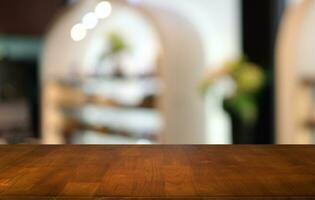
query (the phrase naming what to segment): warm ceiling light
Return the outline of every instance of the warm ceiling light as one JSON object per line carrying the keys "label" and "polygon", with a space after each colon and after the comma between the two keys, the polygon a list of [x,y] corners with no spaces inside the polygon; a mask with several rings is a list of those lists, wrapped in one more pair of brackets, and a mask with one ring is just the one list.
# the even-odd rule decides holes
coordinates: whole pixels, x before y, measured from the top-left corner
{"label": "warm ceiling light", "polygon": [[84,39],[87,33],[86,28],[81,24],[77,24],[73,26],[71,30],[71,38],[75,41],[80,41]]}
{"label": "warm ceiling light", "polygon": [[91,29],[95,28],[96,24],[97,26],[98,20],[96,14],[92,12],[88,12],[90,13],[85,14],[83,18],[82,19],[82,25],[87,29]]}
{"label": "warm ceiling light", "polygon": [[95,8],[95,13],[98,18],[103,19],[107,17],[111,14],[112,10],[112,5],[107,1],[101,1],[103,2],[99,2]]}

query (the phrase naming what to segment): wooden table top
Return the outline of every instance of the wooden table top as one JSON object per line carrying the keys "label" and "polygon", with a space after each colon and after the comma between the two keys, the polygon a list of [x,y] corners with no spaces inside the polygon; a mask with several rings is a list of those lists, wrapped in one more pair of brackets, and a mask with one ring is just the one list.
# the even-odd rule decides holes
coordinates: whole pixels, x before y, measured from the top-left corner
{"label": "wooden table top", "polygon": [[60,199],[175,199],[271,199],[278,199],[289,197],[296,199],[315,198],[315,146],[200,146],[196,145],[180,146],[45,146],[20,145],[22,146],[0,146],[0,199],[41,199],[45,200]]}

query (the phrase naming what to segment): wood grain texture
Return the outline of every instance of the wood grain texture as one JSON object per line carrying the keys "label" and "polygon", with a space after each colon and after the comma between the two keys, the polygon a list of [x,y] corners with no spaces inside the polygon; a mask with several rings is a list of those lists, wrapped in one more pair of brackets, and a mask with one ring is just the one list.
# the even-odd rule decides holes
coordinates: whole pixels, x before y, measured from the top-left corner
{"label": "wood grain texture", "polygon": [[180,146],[56,146],[42,146],[23,145],[19,146],[0,146],[0,199],[16,200],[23,199],[63,200],[78,199],[173,199],[268,199],[315,199],[315,146],[200,146],[196,145]]}

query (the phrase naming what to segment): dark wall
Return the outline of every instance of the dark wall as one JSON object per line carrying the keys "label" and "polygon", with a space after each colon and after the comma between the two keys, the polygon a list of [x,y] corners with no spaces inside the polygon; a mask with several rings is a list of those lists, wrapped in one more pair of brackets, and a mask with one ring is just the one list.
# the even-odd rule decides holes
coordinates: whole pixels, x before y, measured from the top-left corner
{"label": "dark wall", "polygon": [[56,13],[64,4],[64,0],[0,0],[0,33],[17,34],[24,34],[39,35],[46,31],[47,26],[52,19]]}
{"label": "dark wall", "polygon": [[[15,53],[10,51],[9,45],[14,43],[14,46],[25,46],[24,41],[29,39],[28,43],[32,43],[33,39],[40,39],[44,34],[47,29],[54,18],[58,13],[66,4],[66,0],[0,0],[0,35],[2,40],[6,41],[6,43],[2,45],[4,52],[5,50],[4,57],[0,59],[0,99],[3,101],[8,101],[16,99],[26,99],[28,103],[28,107],[31,117],[30,126],[32,129],[32,137],[40,137],[40,96],[39,73],[37,56],[18,58],[13,55],[8,55]],[[2,92],[9,90],[5,88],[10,88],[10,93],[8,96],[8,92]]]}
{"label": "dark wall", "polygon": [[275,83],[274,76],[274,64],[275,44],[279,23],[285,7],[285,0],[243,0],[242,2],[243,44],[243,53],[252,61],[260,65],[267,72],[267,83],[259,98],[259,104],[260,112],[257,126],[255,129],[255,139],[254,143],[265,144],[273,143],[274,141],[275,130],[274,129],[275,125],[274,108],[275,102],[274,87]]}

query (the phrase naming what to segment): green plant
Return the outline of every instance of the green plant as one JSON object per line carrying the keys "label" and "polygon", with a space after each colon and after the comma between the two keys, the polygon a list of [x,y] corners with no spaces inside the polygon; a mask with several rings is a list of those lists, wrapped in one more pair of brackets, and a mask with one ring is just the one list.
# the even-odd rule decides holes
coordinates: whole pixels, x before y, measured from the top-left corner
{"label": "green plant", "polygon": [[207,79],[204,82],[202,88],[203,92],[207,91],[210,86],[214,83],[223,77],[228,76],[234,81],[235,89],[232,95],[226,97],[224,101],[224,107],[231,112],[233,112],[239,119],[245,123],[254,123],[257,119],[258,113],[257,96],[263,87],[265,82],[265,75],[263,70],[257,65],[249,61],[245,58],[238,59],[226,62],[222,67],[215,71],[210,72]]}
{"label": "green plant", "polygon": [[111,53],[114,54],[120,53],[121,52],[127,48],[127,46],[123,38],[118,34],[113,32],[109,36],[109,41],[111,49]]}
{"label": "green plant", "polygon": [[109,50],[105,52],[100,56],[100,60],[102,60],[108,57],[112,56],[116,56],[125,51],[128,47],[123,37],[117,33],[115,32],[113,32],[108,35],[106,35],[106,40],[108,40],[109,44]]}

